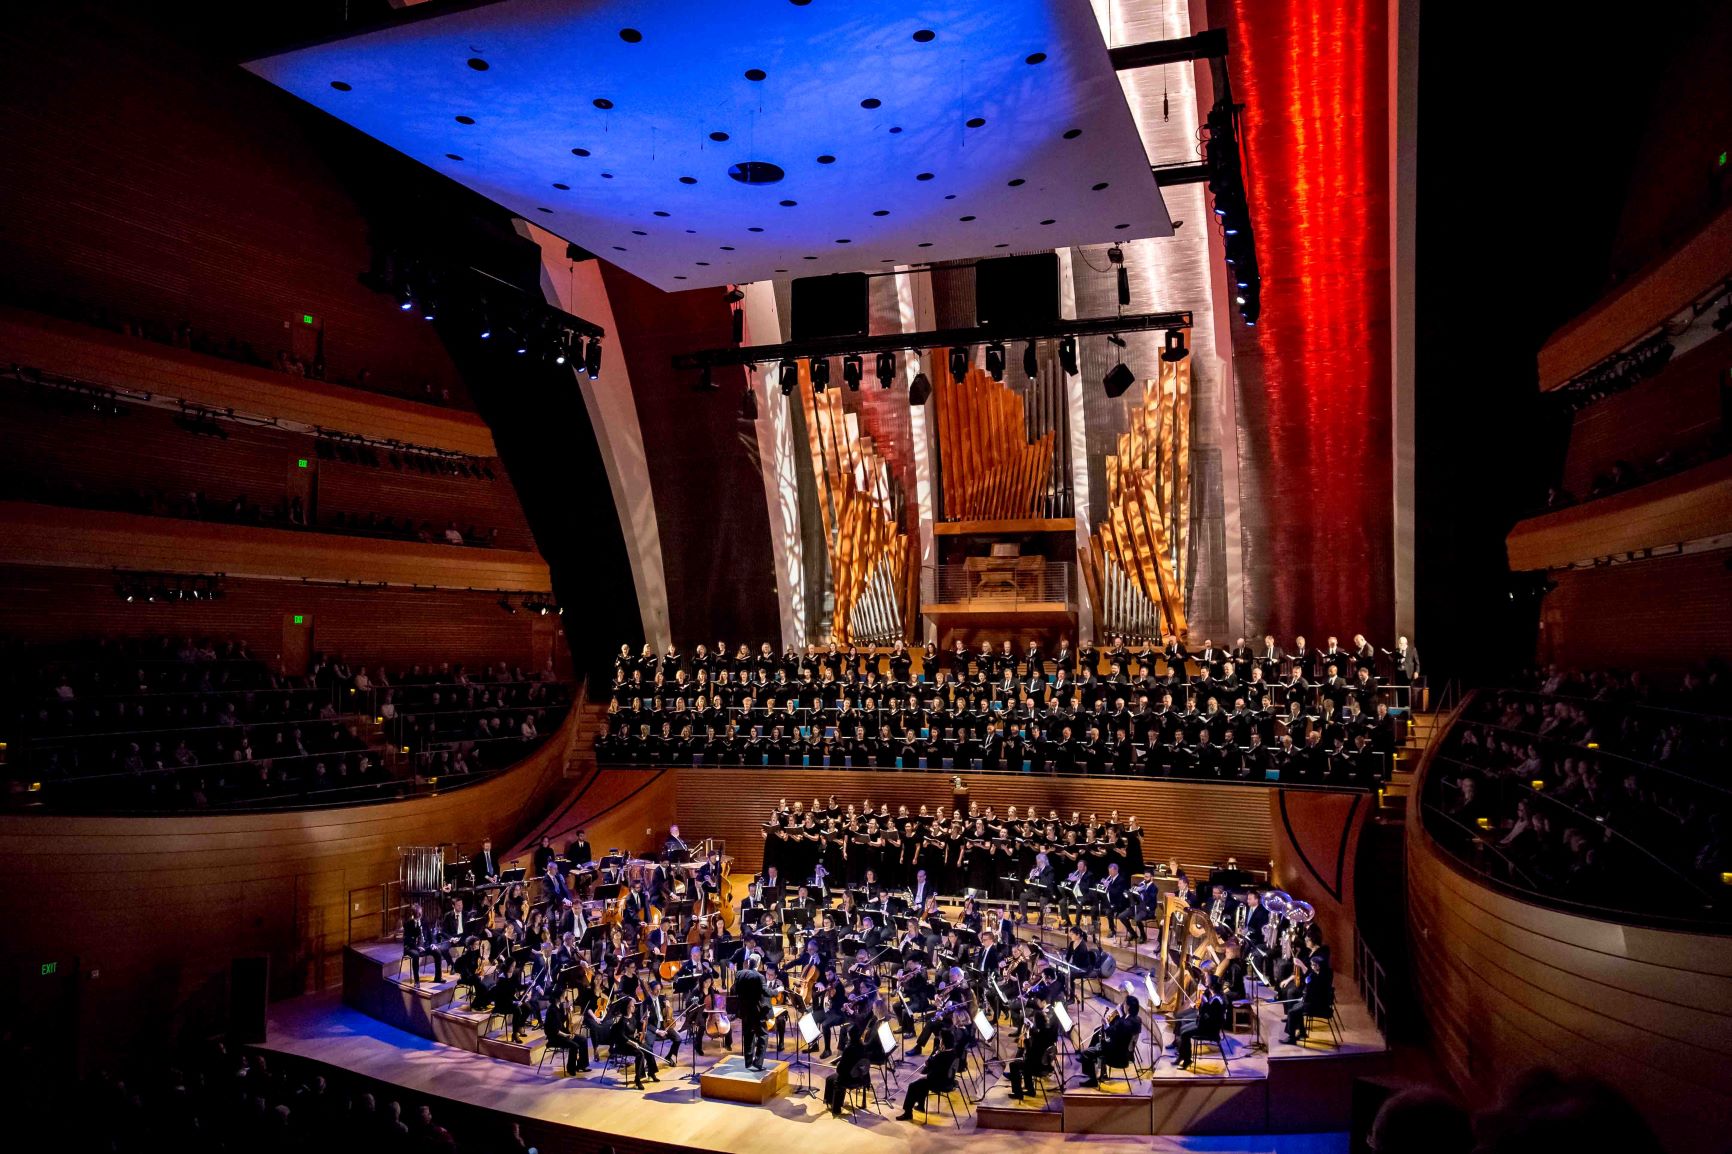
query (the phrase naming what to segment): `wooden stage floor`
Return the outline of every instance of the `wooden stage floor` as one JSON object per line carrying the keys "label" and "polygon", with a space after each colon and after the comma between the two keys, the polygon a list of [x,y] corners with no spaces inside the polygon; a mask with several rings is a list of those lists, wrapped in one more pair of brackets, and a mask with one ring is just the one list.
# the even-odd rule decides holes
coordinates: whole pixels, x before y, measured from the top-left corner
{"label": "wooden stage floor", "polygon": [[[887,1154],[999,1144],[1018,1154],[1040,1154],[1081,1143],[1098,1150],[1245,1152],[1249,1154],[1346,1154],[1347,1136],[1340,1132],[1212,1136],[1125,1136],[1002,1130],[976,1135],[976,1123],[965,1115],[961,1130],[936,1112],[923,1124],[894,1121],[901,1102],[885,1102],[883,1116],[870,1111],[832,1120],[817,1096],[799,1096],[806,1078],[798,1069],[790,1074],[790,1094],[760,1106],[702,1099],[689,1065],[662,1072],[660,1081],[639,1092],[617,1078],[604,1084],[598,1071],[567,1079],[551,1059],[544,1070],[467,1051],[394,1028],[344,1005],[337,990],[276,1003],[269,1016],[269,1040],[259,1048],[326,1064],[409,1090],[525,1119],[541,1134],[538,1144],[545,1152],[593,1146],[596,1134],[625,1136],[723,1154],[787,1154],[788,1150],[816,1148],[848,1154]],[[911,1057],[900,1066],[903,1087],[916,1076],[921,1059]],[[813,1061],[812,1086],[818,1091],[830,1067]],[[1194,1077],[1172,1069],[1170,1058],[1163,1059],[1158,1077]],[[1004,1093],[997,1079],[986,1104]],[[700,1063],[701,1069],[721,1057],[713,1050]]]}

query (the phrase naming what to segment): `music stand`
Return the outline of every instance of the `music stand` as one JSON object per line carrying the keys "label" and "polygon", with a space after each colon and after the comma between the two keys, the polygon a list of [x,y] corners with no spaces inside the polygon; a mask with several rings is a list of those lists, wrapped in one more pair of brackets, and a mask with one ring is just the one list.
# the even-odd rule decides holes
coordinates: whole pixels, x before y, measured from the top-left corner
{"label": "music stand", "polygon": [[1159,1010],[1159,1001],[1152,974],[1144,974],[1143,983],[1150,1015],[1150,1054],[1149,1069],[1152,1075],[1165,1044],[1161,1037],[1158,1018]]}
{"label": "music stand", "polygon": [[799,1096],[810,1097],[814,1092],[811,1082],[811,1064],[810,1055],[806,1053],[806,1047],[812,1045],[821,1037],[823,1032],[812,1013],[808,1011],[797,1020],[797,1031],[802,1042],[796,1061],[805,1074],[805,1086],[797,1092]]}
{"label": "music stand", "polygon": [[1060,1054],[1055,1073],[1059,1074],[1059,1089],[1061,1094],[1068,1080],[1068,1074],[1063,1073],[1065,1054],[1068,1050],[1074,1058],[1075,1050],[1071,1043],[1071,1034],[1076,1028],[1063,1002],[1054,1000],[1049,1006],[1060,1026],[1058,1037]]}

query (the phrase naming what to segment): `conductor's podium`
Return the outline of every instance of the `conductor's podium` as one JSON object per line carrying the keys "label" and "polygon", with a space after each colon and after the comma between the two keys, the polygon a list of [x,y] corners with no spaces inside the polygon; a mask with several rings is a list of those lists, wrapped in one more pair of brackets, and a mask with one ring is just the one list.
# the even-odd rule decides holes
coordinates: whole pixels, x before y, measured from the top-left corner
{"label": "conductor's podium", "polygon": [[784,1061],[769,1061],[762,1071],[748,1069],[740,1055],[728,1055],[700,1075],[701,1097],[760,1105],[786,1092],[788,1087],[788,1064]]}

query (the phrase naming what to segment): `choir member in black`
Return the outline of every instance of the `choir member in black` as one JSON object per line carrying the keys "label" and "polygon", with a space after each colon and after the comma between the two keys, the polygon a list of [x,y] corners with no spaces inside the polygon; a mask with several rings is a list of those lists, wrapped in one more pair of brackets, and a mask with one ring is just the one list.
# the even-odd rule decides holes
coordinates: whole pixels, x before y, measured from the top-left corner
{"label": "choir member in black", "polygon": [[910,1084],[905,1095],[902,1112],[897,1116],[898,1120],[911,1121],[915,1108],[925,1112],[929,1093],[948,1093],[956,1088],[957,1070],[965,1058],[966,1016],[960,1023],[947,1020],[943,1025],[935,1051],[923,1065],[921,1075]]}
{"label": "choir member in black", "polygon": [[434,934],[431,928],[423,924],[421,906],[417,903],[410,906],[403,930],[403,956],[410,960],[414,984],[420,984],[420,958],[428,957],[432,958],[434,982],[443,982],[443,954],[434,941]]}
{"label": "choir member in black", "polygon": [[1022,1037],[1017,1054],[1007,1065],[1011,1098],[1018,1101],[1034,1094],[1036,1078],[1050,1072],[1054,1065],[1059,1031],[1044,995],[1037,991],[1027,995]]}
{"label": "choir member in black", "polygon": [[1084,1077],[1080,1085],[1085,1088],[1099,1088],[1098,1069],[1122,1067],[1134,1064],[1133,1049],[1141,1029],[1140,1006],[1136,997],[1127,995],[1120,1009],[1108,1010],[1108,1020],[1097,1029],[1089,1044],[1078,1055]]}
{"label": "choir member in black", "polygon": [[731,991],[741,1021],[743,1058],[747,1068],[761,1071],[765,1068],[763,1060],[766,1037],[764,1027],[766,993],[763,974],[759,970],[760,960],[756,952],[748,952],[745,957],[743,968],[736,974]]}
{"label": "choir member in black", "polygon": [[1175,1041],[1179,1069],[1189,1069],[1194,1059],[1194,1041],[1198,1039],[1218,1042],[1226,1025],[1228,1008],[1218,975],[1211,974],[1202,980],[1195,1016],[1179,1028]]}

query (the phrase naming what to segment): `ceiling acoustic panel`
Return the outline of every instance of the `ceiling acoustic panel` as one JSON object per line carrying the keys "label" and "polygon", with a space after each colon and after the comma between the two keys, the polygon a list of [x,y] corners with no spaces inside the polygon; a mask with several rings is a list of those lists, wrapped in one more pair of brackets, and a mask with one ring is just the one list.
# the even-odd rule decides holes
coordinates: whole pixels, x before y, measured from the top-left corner
{"label": "ceiling acoustic panel", "polygon": [[1073,0],[985,0],[919,5],[861,0],[502,0],[251,61],[246,67],[271,82],[569,240],[669,290],[1171,235],[1171,224],[1090,6]]}

